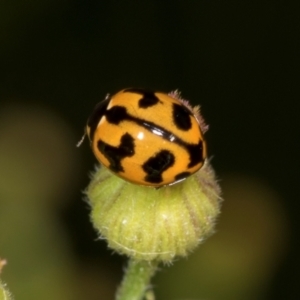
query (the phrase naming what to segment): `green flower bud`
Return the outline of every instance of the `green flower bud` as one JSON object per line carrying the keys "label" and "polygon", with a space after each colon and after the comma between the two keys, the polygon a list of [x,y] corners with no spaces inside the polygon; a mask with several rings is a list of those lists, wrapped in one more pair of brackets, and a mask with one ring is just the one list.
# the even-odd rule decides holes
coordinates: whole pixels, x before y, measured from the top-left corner
{"label": "green flower bud", "polygon": [[199,171],[182,182],[157,189],[149,187],[136,185],[125,181],[111,173],[105,168],[100,168],[96,171],[86,192],[92,209],[91,216],[92,222],[102,238],[106,239],[110,248],[119,253],[124,254],[136,260],[154,260],[166,262],[171,262],[176,256],[185,256],[213,232],[216,218],[220,211],[220,189],[210,164],[207,162]]}

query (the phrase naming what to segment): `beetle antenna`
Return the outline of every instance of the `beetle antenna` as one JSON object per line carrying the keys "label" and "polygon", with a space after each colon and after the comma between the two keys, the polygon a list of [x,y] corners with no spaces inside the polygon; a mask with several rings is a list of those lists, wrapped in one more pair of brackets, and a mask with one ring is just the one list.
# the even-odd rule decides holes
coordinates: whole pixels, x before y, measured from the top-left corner
{"label": "beetle antenna", "polygon": [[84,133],[82,137],[78,142],[76,145],[76,147],[80,147],[84,140],[86,135],[86,133]]}

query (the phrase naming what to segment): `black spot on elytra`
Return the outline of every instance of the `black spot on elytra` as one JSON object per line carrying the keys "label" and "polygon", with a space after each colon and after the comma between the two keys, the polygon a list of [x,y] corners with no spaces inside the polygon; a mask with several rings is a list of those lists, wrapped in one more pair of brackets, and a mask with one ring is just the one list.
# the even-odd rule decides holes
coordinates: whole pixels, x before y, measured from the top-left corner
{"label": "black spot on elytra", "polygon": [[120,123],[122,121],[128,118],[128,116],[126,108],[122,106],[113,106],[113,107],[106,111],[105,115],[108,122],[116,125]]}
{"label": "black spot on elytra", "polygon": [[186,178],[192,174],[189,172],[182,172],[178,174],[175,176],[175,181],[178,181]]}
{"label": "black spot on elytra", "polygon": [[159,101],[158,96],[157,98],[153,92],[146,92],[142,95],[144,96],[139,100],[139,107],[142,108],[146,109],[147,108],[156,105]]}
{"label": "black spot on elytra", "polygon": [[146,109],[146,108],[156,105],[159,101],[159,100],[154,94],[152,95],[144,95],[144,97],[139,100],[139,107],[142,108]]}
{"label": "black spot on elytra", "polygon": [[204,161],[203,152],[203,142],[201,139],[198,144],[194,145],[186,145],[186,148],[189,154],[190,160],[189,164],[188,165],[189,168],[193,167],[198,164],[203,162]]}
{"label": "black spot on elytra", "polygon": [[90,128],[89,137],[90,140],[93,140],[95,132],[99,122],[104,115],[106,114],[106,110],[110,100],[110,98],[108,98],[98,103],[90,116],[87,122],[87,126]]}
{"label": "black spot on elytra", "polygon": [[148,174],[145,177],[145,181],[151,183],[160,183],[163,181],[162,176],[163,172],[165,171],[173,165],[175,161],[175,157],[174,156],[170,151],[166,150],[162,150],[156,154],[152,157],[147,160],[142,166],[143,170]]}
{"label": "black spot on elytra", "polygon": [[125,89],[124,92],[129,92],[138,94],[142,96],[138,103],[139,107],[139,108],[143,108],[145,109],[147,108],[155,105],[160,101],[158,97],[156,95],[155,97],[155,92],[147,89],[135,88],[127,88],[129,89]]}
{"label": "black spot on elytra", "polygon": [[116,147],[110,145],[106,143],[101,140],[99,140],[97,145],[100,152],[108,159],[109,163],[110,163],[109,168],[110,169],[115,172],[119,172],[124,171],[121,162],[125,157],[130,157],[134,155],[135,151],[134,139],[130,134],[126,133],[121,137],[120,145]]}
{"label": "black spot on elytra", "polygon": [[186,131],[190,129],[191,129],[192,125],[191,120],[191,113],[185,106],[173,103],[173,112],[172,110],[173,115],[173,119],[174,123],[178,129]]}

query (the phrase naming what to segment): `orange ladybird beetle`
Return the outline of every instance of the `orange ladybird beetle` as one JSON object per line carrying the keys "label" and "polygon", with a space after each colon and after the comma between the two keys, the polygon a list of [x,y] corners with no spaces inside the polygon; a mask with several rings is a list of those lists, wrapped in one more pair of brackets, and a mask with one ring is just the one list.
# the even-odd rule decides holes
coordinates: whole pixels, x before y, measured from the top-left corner
{"label": "orange ladybird beetle", "polygon": [[169,94],[137,88],[127,88],[111,96],[107,96],[102,102],[98,103],[88,120],[86,128],[86,133],[90,141],[92,149],[99,162],[111,171],[125,180],[140,185],[159,187],[176,183],[182,181],[202,167],[206,158],[206,146],[200,124],[192,110],[181,101]]}

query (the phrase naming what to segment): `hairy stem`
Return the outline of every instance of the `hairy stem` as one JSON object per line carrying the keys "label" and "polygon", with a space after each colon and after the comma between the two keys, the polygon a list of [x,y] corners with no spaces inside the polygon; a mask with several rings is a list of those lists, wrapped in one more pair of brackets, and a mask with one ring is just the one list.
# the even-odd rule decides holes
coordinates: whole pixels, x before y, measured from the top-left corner
{"label": "hairy stem", "polygon": [[144,298],[145,294],[150,287],[150,279],[154,274],[157,268],[157,263],[153,261],[145,261],[141,260],[137,261],[133,259],[130,259],[127,269],[120,287],[116,296],[116,300],[141,300]]}

